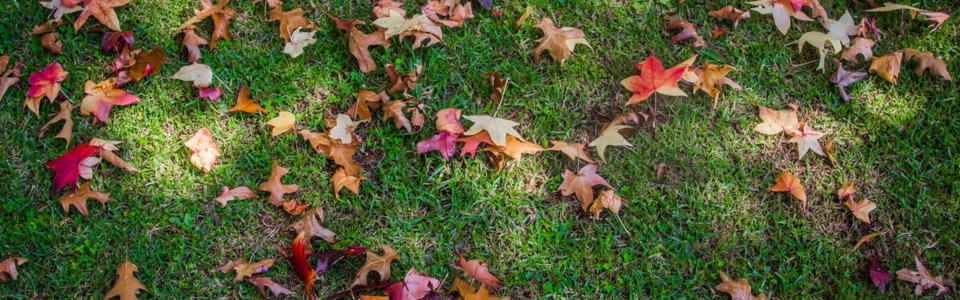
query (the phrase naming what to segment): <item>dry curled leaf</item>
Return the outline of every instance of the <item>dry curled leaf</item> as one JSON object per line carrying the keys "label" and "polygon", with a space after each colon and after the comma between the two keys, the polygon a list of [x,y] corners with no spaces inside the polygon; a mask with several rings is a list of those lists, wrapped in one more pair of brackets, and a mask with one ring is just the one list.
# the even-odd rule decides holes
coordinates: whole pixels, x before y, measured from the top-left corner
{"label": "dry curled leaf", "polygon": [[496,291],[501,285],[500,280],[490,273],[488,266],[484,263],[477,260],[467,260],[458,252],[456,252],[457,261],[451,266],[465,272],[478,281]]}
{"label": "dry curled leaf", "polygon": [[894,84],[898,81],[903,55],[902,50],[879,57],[873,57],[869,70],[871,73],[875,73],[882,78]]}
{"label": "dry curled leaf", "polygon": [[879,232],[875,232],[864,236],[860,239],[858,241],[853,249],[855,251],[864,244],[870,241],[874,238],[885,233],[886,232],[880,231]]}
{"label": "dry curled leaf", "polygon": [[920,52],[911,48],[906,48],[904,51],[907,61],[911,60],[914,56],[918,58],[918,64],[915,72],[919,78],[925,70],[929,70],[930,76],[940,76],[949,81],[953,81],[943,60],[936,59],[931,52]]}
{"label": "dry curled leaf", "polygon": [[672,37],[668,44],[675,44],[683,40],[692,38],[696,40],[691,45],[691,47],[696,48],[705,46],[705,43],[702,37],[698,35],[692,23],[687,22],[673,18],[673,17],[668,16],[664,18],[669,22],[666,28],[667,31],[672,31],[676,29],[681,29],[681,31]]}
{"label": "dry curled leaf", "polygon": [[625,200],[621,197],[617,195],[611,190],[603,190],[593,202],[589,208],[589,212],[593,214],[592,218],[598,220],[600,212],[604,209],[609,210],[612,214],[617,215],[622,204]]}
{"label": "dry curled leaf", "polygon": [[915,296],[921,296],[926,289],[937,288],[937,292],[936,295],[938,296],[948,291],[942,280],[942,277],[931,275],[921,262],[918,257],[915,257],[915,261],[917,269],[916,271],[909,270],[905,268],[896,272],[898,279],[917,284],[915,291]]}
{"label": "dry curled leaf", "polygon": [[190,162],[196,167],[206,173],[210,171],[215,163],[216,160],[221,154],[216,144],[213,139],[210,131],[206,128],[200,128],[190,139],[185,142],[185,146],[192,151]]}
{"label": "dry curled leaf", "polygon": [[222,193],[218,196],[212,199],[212,200],[220,203],[221,207],[225,207],[229,201],[236,200],[241,200],[256,197],[256,196],[248,187],[242,186],[231,189],[226,186],[222,186]]}
{"label": "dry curled leaf", "polygon": [[22,264],[28,261],[28,259],[21,257],[11,257],[0,262],[0,282],[6,282],[8,278],[13,280],[17,280],[18,274],[17,266]]}
{"label": "dry curled leaf", "polygon": [[360,194],[359,193],[359,185],[361,180],[365,179],[364,177],[360,176],[347,175],[344,168],[339,168],[330,179],[334,187],[335,197],[339,198],[339,191],[344,188],[352,192],[356,195]]}
{"label": "dry curled leaf", "polygon": [[60,112],[51,120],[44,124],[40,130],[39,135],[42,136],[49,126],[59,121],[64,121],[62,128],[55,138],[60,138],[64,139],[67,146],[69,147],[72,132],[73,122],[71,116],[71,112],[74,107],[69,101],[65,100],[60,103]]}
{"label": "dry curled leaf", "polygon": [[254,275],[249,278],[248,281],[256,286],[261,295],[266,299],[268,296],[264,290],[264,286],[272,292],[274,296],[287,295],[294,295],[291,291],[284,287],[274,282],[268,277]]}
{"label": "dry curled leaf", "polygon": [[739,20],[745,19],[750,17],[750,11],[745,12],[729,5],[717,10],[708,12],[709,16],[727,20],[734,22],[734,28],[737,28]]}

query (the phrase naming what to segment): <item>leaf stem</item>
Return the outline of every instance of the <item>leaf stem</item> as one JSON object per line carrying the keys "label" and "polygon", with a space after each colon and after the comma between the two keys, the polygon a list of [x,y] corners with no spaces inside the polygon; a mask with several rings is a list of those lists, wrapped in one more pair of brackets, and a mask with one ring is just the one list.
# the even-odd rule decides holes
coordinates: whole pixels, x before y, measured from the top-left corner
{"label": "leaf stem", "polygon": [[506,78],[504,84],[503,91],[502,89],[500,100],[499,99],[498,105],[493,115],[491,116],[496,117],[501,107],[503,101],[506,95],[506,92],[509,85],[509,78]]}
{"label": "leaf stem", "polygon": [[658,93],[656,92],[653,93],[654,99],[653,118],[653,127],[656,128],[657,120],[658,100]]}

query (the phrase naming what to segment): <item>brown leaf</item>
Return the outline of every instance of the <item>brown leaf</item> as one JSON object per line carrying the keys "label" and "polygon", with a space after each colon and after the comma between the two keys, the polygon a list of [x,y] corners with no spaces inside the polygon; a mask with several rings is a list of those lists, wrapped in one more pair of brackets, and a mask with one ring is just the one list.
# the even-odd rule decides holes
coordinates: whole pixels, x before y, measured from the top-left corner
{"label": "brown leaf", "polygon": [[451,266],[463,271],[481,283],[495,290],[499,289],[501,285],[500,280],[490,273],[489,269],[486,264],[477,260],[472,260],[468,261],[459,253],[455,253],[457,257],[457,261]]}
{"label": "brown leaf", "polygon": [[855,251],[861,246],[876,237],[885,233],[885,232],[881,231],[880,232],[876,232],[864,236],[859,240],[858,241],[853,249]]}
{"label": "brown leaf", "polygon": [[831,137],[823,147],[825,153],[833,166],[836,167],[836,161],[834,156],[836,152],[836,150],[834,144],[834,137]]}
{"label": "brown leaf", "polygon": [[296,120],[295,115],[289,112],[285,111],[278,112],[278,116],[268,121],[267,124],[273,127],[271,134],[271,136],[276,136],[282,133],[293,129]]}
{"label": "brown leaf", "polygon": [[304,234],[308,239],[311,237],[319,237],[331,243],[335,243],[335,233],[326,228],[322,227],[319,222],[324,220],[324,211],[322,207],[319,206],[306,212],[305,216],[288,227],[294,230],[299,234]]}
{"label": "brown leaf", "polygon": [[906,55],[906,60],[908,61],[914,57],[917,57],[919,62],[915,72],[919,78],[925,70],[929,70],[931,76],[940,76],[949,81],[953,81],[947,69],[944,61],[939,59],[934,58],[932,52],[920,52],[911,48],[906,48],[904,51]]}
{"label": "brown leaf", "polygon": [[705,46],[705,43],[701,36],[698,35],[692,23],[687,22],[673,18],[673,17],[668,16],[664,18],[669,22],[666,28],[667,31],[671,31],[675,29],[683,29],[673,37],[669,42],[669,44],[676,44],[676,43],[686,39],[694,38],[696,40],[691,45],[691,47],[696,48]]}
{"label": "brown leaf", "polygon": [[282,204],[282,206],[285,212],[286,212],[291,215],[298,215],[302,213],[308,206],[309,205],[305,203],[299,204],[297,203],[296,199],[292,199]]}
{"label": "brown leaf", "polygon": [[359,185],[361,180],[366,178],[351,175],[347,175],[343,168],[339,168],[335,173],[330,179],[334,187],[335,196],[339,199],[339,192],[342,188],[346,188],[350,191],[357,195],[359,194]]}
{"label": "brown leaf", "polygon": [[930,20],[935,22],[928,27],[932,28],[930,32],[935,31],[940,28],[945,21],[951,16],[948,14],[937,12],[922,11],[920,14],[926,16]]}
{"label": "brown leaf", "polygon": [[345,37],[348,42],[348,47],[349,51],[359,62],[361,72],[366,73],[376,70],[377,66],[370,54],[368,48],[369,46],[382,45],[389,48],[389,44],[384,34],[385,30],[379,30],[369,34],[363,32],[356,28],[357,25],[361,25],[365,23],[356,19],[344,21],[329,15],[340,29],[346,31]]}
{"label": "brown leaf", "polygon": [[17,280],[18,272],[16,267],[28,261],[28,259],[21,257],[11,257],[0,262],[0,282],[6,282],[8,278],[13,280]]}
{"label": "brown leaf", "polygon": [[855,63],[857,62],[857,55],[859,54],[863,56],[866,61],[870,61],[873,57],[872,48],[875,44],[874,41],[866,38],[858,37],[853,40],[851,45],[841,53],[841,58]]}
{"label": "brown leaf", "polygon": [[379,105],[379,103],[383,98],[378,94],[368,90],[362,90],[356,94],[357,101],[349,108],[345,114],[357,119],[359,121],[371,120],[371,104]]}
{"label": "brown leaf", "polygon": [[215,163],[216,160],[221,154],[210,132],[207,128],[200,128],[195,134],[195,135],[185,142],[185,146],[192,151],[190,162],[196,167],[206,173],[210,171]]}
{"label": "brown leaf", "polygon": [[79,28],[85,23],[90,16],[94,17],[108,28],[115,31],[121,31],[119,20],[113,8],[128,4],[129,0],[86,0],[85,5],[83,10],[74,23],[74,28],[75,32],[79,32]]}
{"label": "brown leaf", "polygon": [[727,65],[717,65],[708,63],[704,63],[703,67],[699,68],[695,71],[699,76],[699,81],[698,88],[714,99],[713,108],[716,109],[719,97],[724,84],[729,85],[735,89],[740,91],[740,86],[725,76],[730,72],[737,70],[735,67]]}
{"label": "brown leaf", "polygon": [[732,300],[763,300],[767,299],[766,295],[762,293],[756,296],[753,296],[751,287],[749,282],[744,278],[734,281],[730,278],[722,271],[720,271],[720,275],[722,282],[714,288],[720,291],[729,294]]}
{"label": "brown leaf", "polygon": [[580,169],[577,174],[565,169],[562,174],[563,181],[559,187],[558,191],[564,196],[569,196],[575,194],[580,202],[583,211],[588,211],[589,206],[594,200],[593,186],[600,185],[612,188],[605,179],[596,174],[597,164],[588,164]]}
{"label": "brown leaf", "polygon": [[143,49],[139,49],[130,53],[132,58],[133,64],[128,67],[117,70],[119,79],[118,86],[130,81],[138,81],[150,74],[155,74],[160,72],[162,68],[162,64],[166,61],[166,57],[159,45],[156,45],[153,50],[149,51]]}
{"label": "brown leaf", "polygon": [[274,259],[267,259],[254,263],[250,264],[240,261],[240,263],[235,263],[232,269],[237,272],[233,282],[237,282],[247,277],[253,276],[255,274],[266,272],[268,268],[272,266],[275,261]]}
{"label": "brown leaf", "polygon": [[367,279],[369,272],[374,271],[378,272],[380,276],[380,281],[387,281],[390,277],[390,263],[394,260],[398,260],[400,258],[396,252],[388,246],[381,244],[380,247],[384,249],[384,254],[380,256],[367,249],[366,253],[366,261],[363,266],[359,269],[355,278],[348,287],[349,288],[360,285],[363,286],[367,285]]}
{"label": "brown leaf", "polygon": [[801,122],[798,130],[789,131],[789,133],[794,136],[787,142],[797,144],[798,155],[799,155],[798,159],[802,159],[805,154],[810,150],[822,156],[826,156],[818,140],[823,136],[823,133],[815,130],[808,124]]}
{"label": "brown leaf", "polygon": [[498,102],[502,99],[506,84],[509,80],[509,78],[501,79],[499,72],[494,72],[484,75],[488,78],[488,82],[491,86],[492,92],[490,98],[494,101]]}
{"label": "brown leaf", "polygon": [[783,171],[776,179],[776,184],[768,189],[768,191],[779,192],[790,192],[793,197],[801,201],[801,205],[805,210],[807,198],[803,188],[801,184],[801,180],[789,172]]}
{"label": "brown leaf", "polygon": [[655,173],[658,180],[663,180],[664,178],[665,169],[666,165],[665,163],[659,163],[654,166]]}
{"label": "brown leaf", "polygon": [[[837,68],[837,71],[831,75],[830,80],[831,82],[835,83],[840,93],[843,100],[848,101],[852,98],[843,88],[851,84],[868,75],[867,73],[854,71],[855,72],[851,72],[843,69],[842,64],[838,61],[834,59],[834,64]],[[830,156],[832,162],[832,156]]]}
{"label": "brown leaf", "polygon": [[917,256],[915,260],[917,271],[912,271],[905,268],[896,272],[898,279],[909,282],[916,283],[915,294],[917,296],[921,296],[926,289],[937,287],[937,291],[936,295],[938,296],[943,293],[949,291],[944,284],[941,277],[935,277],[931,275],[921,262]]}
{"label": "brown leaf", "polygon": [[406,102],[399,100],[388,102],[383,105],[384,111],[383,117],[384,121],[391,119],[394,119],[394,121],[396,128],[405,128],[408,132],[412,132],[412,125],[409,119],[405,116],[404,111],[405,105],[406,107]]}
{"label": "brown leaf", "polygon": [[42,136],[49,126],[63,119],[64,123],[60,132],[54,137],[64,139],[68,149],[71,140],[73,123],[71,116],[71,112],[74,107],[69,101],[65,100],[60,103],[60,112],[52,119],[43,125],[38,135]]}
{"label": "brown leaf", "polygon": [[362,165],[354,160],[353,155],[359,150],[355,147],[357,146],[338,143],[334,142],[332,146],[330,146],[328,157],[332,158],[336,164],[342,166],[346,175],[351,176],[359,176]]}
{"label": "brown leaf", "polygon": [[895,84],[899,77],[901,62],[902,62],[903,52],[899,51],[879,57],[873,57],[869,70],[870,72],[874,72],[883,79]]}
{"label": "brown leaf", "polygon": [[62,47],[62,43],[59,39],[60,37],[59,33],[52,32],[41,35],[40,42],[42,47],[47,50],[55,54],[59,55],[63,55]]}
{"label": "brown leaf", "polygon": [[[235,15],[235,10],[232,8],[224,6],[221,10],[212,14],[213,24],[213,31],[209,43],[210,49],[215,49],[216,43],[218,39],[232,40],[232,34],[229,28],[229,22]],[[224,5],[228,0],[223,0]]]}
{"label": "brown leaf", "polygon": [[191,25],[181,31],[184,35],[182,42],[182,46],[187,49],[188,57],[187,62],[191,63],[195,63],[201,58],[201,54],[199,46],[203,45],[207,45],[210,43],[206,40],[195,33],[196,26]]}
{"label": "brown leaf", "polygon": [[269,22],[280,21],[279,32],[280,37],[284,39],[285,42],[290,42],[291,34],[298,28],[318,30],[314,23],[303,16],[305,12],[302,8],[298,8],[290,11],[284,12],[279,4],[269,12]]}
{"label": "brown leaf", "polygon": [[62,206],[65,212],[69,212],[69,208],[72,206],[76,208],[83,216],[88,216],[88,211],[86,205],[87,198],[92,198],[104,204],[109,200],[109,194],[100,193],[96,191],[91,190],[90,186],[90,182],[86,182],[78,188],[75,192],[61,196],[58,201]]}
{"label": "brown leaf", "polygon": [[503,146],[488,145],[484,150],[491,152],[495,155],[505,154],[511,157],[515,160],[520,161],[522,157],[522,154],[535,154],[543,150],[542,146],[529,142],[521,142],[512,136],[507,136],[505,145]]}
{"label": "brown leaf", "polygon": [[127,171],[134,172],[139,171],[138,169],[127,162],[118,157],[112,150],[101,149],[98,153],[104,160],[110,163],[119,168],[123,169]]}
{"label": "brown leaf", "polygon": [[544,37],[535,41],[540,43],[533,51],[535,61],[538,61],[541,52],[547,50],[551,57],[562,64],[567,59],[571,57],[574,49],[577,44],[582,44],[592,49],[592,48],[586,40],[583,32],[578,29],[569,27],[557,28],[552,20],[548,18],[543,18],[535,27],[539,28],[543,31]]}
{"label": "brown leaf", "polygon": [[593,214],[592,218],[599,220],[599,215],[602,210],[605,209],[609,210],[611,213],[615,215],[619,213],[619,210],[622,204],[625,200],[621,197],[617,195],[611,190],[603,190],[593,202],[588,211]]}
{"label": "brown leaf", "polygon": [[851,210],[856,218],[864,222],[869,224],[870,220],[869,213],[873,210],[877,208],[876,204],[868,200],[863,200],[859,202],[855,202],[851,197],[848,201],[844,202],[844,205]]}
{"label": "brown leaf", "polygon": [[759,106],[759,116],[764,122],[755,126],[754,130],[763,134],[772,135],[779,134],[784,131],[788,131],[796,129],[799,123],[797,115],[797,107],[791,104],[791,109],[785,110],[773,110],[763,106]]}
{"label": "brown leaf", "polygon": [[256,197],[256,196],[248,187],[242,186],[230,189],[226,186],[222,186],[222,193],[218,196],[211,200],[221,203],[221,207],[225,207],[229,201],[234,200],[241,200]]}
{"label": "brown leaf", "polygon": [[717,10],[708,12],[709,16],[727,20],[734,22],[734,28],[737,28],[739,20],[745,19],[750,17],[750,11],[745,12],[735,8],[729,5]]}
{"label": "brown leaf", "polygon": [[289,172],[289,168],[281,167],[276,160],[274,160],[272,166],[270,175],[268,180],[260,184],[257,188],[261,191],[271,193],[267,200],[271,205],[280,206],[286,202],[284,199],[284,194],[293,193],[300,189],[298,185],[286,185],[282,184],[281,179],[283,176]]}
{"label": "brown leaf", "polygon": [[516,26],[519,27],[520,27],[523,22],[527,19],[532,11],[532,7],[531,5],[527,5],[525,11],[516,22]]}
{"label": "brown leaf", "polygon": [[838,197],[842,200],[846,199],[847,200],[853,200],[854,198],[855,190],[853,187],[856,181],[855,179],[852,179],[849,181],[840,188],[837,192]]}
{"label": "brown leaf", "polygon": [[0,99],[2,99],[7,90],[18,82],[21,75],[20,73],[20,69],[23,65],[23,62],[18,61],[8,68],[7,67],[10,57],[5,55],[0,56]]}
{"label": "brown leaf", "polygon": [[256,98],[251,98],[249,94],[249,89],[245,86],[241,86],[240,91],[238,92],[236,104],[227,112],[238,111],[249,113],[253,113],[260,112],[266,113],[267,111],[261,106],[255,102]]}
{"label": "brown leaf", "polygon": [[[268,277],[254,275],[249,278],[248,281],[256,286],[259,291],[264,298],[268,298],[268,297],[263,288],[266,287],[272,292],[274,296],[287,295],[294,295],[291,291],[284,287],[274,282]],[[275,1],[279,3],[279,0],[267,0],[270,1]]]}
{"label": "brown leaf", "polygon": [[404,75],[400,75],[396,70],[394,64],[388,64],[384,66],[387,73],[391,80],[388,90],[392,92],[405,92],[414,89],[419,76],[420,76],[422,69],[421,65],[416,65],[416,69]]}
{"label": "brown leaf", "polygon": [[138,270],[137,266],[127,261],[125,261],[119,265],[117,269],[113,287],[105,295],[104,299],[109,299],[114,297],[118,297],[122,300],[137,300],[136,295],[140,292],[137,290],[142,290],[147,291],[146,287],[132,274]]}
{"label": "brown leaf", "polygon": [[591,163],[593,163],[589,156],[583,149],[586,145],[583,143],[574,143],[568,144],[564,142],[560,141],[550,141],[553,146],[545,150],[550,151],[558,151],[565,154],[575,163],[577,158],[579,158]]}

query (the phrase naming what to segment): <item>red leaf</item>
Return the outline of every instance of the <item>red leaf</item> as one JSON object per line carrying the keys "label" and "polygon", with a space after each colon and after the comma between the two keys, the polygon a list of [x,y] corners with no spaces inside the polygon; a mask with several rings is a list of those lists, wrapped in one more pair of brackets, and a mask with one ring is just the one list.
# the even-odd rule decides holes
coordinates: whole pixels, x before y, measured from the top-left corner
{"label": "red leaf", "polygon": [[879,261],[876,259],[871,259],[868,264],[868,269],[872,282],[880,289],[883,294],[886,290],[886,283],[891,282],[892,278],[888,272],[881,267]]}
{"label": "red leaf", "polygon": [[647,99],[655,92],[667,95],[685,95],[685,93],[679,89],[677,83],[685,72],[687,67],[686,65],[679,65],[669,69],[664,70],[661,62],[655,56],[649,56],[646,60],[636,65],[641,74],[629,77],[621,81],[622,85],[635,94],[628,101],[626,105],[638,103]]}
{"label": "red leaf", "polygon": [[421,154],[432,151],[439,151],[444,159],[450,161],[455,152],[456,148],[457,136],[447,131],[442,131],[434,136],[425,140],[423,140],[417,143],[417,153]]}
{"label": "red leaf", "polygon": [[305,239],[305,235],[302,231],[294,240],[291,246],[292,256],[287,257],[288,261],[292,264],[297,275],[304,283],[306,292],[312,300],[316,297],[311,292],[312,286],[316,278],[316,274],[314,269],[310,268],[307,262],[306,244]]}
{"label": "red leaf", "polygon": [[132,31],[123,31],[121,32],[110,32],[105,34],[102,39],[101,43],[103,52],[108,52],[119,53],[122,49],[127,48],[132,49],[134,41]]}
{"label": "red leaf", "polygon": [[427,292],[440,286],[439,280],[431,277],[421,275],[413,268],[411,268],[406,275],[404,281],[396,283],[384,289],[383,293],[391,298],[391,300],[418,300],[423,299]]}
{"label": "red leaf", "polygon": [[484,130],[477,134],[457,139],[457,141],[465,143],[461,149],[460,156],[465,157],[467,153],[472,157],[474,156],[480,143],[485,143],[489,145],[494,145],[490,138],[489,134]]}
{"label": "red leaf", "polygon": [[96,84],[90,81],[85,82],[85,91],[87,95],[81,100],[80,115],[88,115],[92,113],[97,120],[106,123],[113,105],[124,106],[140,101],[138,97],[130,93],[120,89],[116,89],[116,79],[112,78]]}
{"label": "red leaf", "polygon": [[29,76],[29,83],[31,86],[28,90],[26,96],[32,98],[45,96],[51,101],[55,100],[60,92],[61,89],[60,82],[64,80],[67,74],[59,63],[55,61],[42,70],[34,73]]}
{"label": "red leaf", "polygon": [[205,98],[210,100],[217,101],[222,94],[222,90],[218,87],[198,87],[199,95],[200,98],[203,99]]}
{"label": "red leaf", "polygon": [[51,195],[57,192],[67,185],[75,192],[80,173],[80,163],[101,149],[101,147],[88,145],[90,143],[83,143],[68,151],[59,157],[46,163],[46,166],[51,169],[56,173],[52,181],[50,193]]}

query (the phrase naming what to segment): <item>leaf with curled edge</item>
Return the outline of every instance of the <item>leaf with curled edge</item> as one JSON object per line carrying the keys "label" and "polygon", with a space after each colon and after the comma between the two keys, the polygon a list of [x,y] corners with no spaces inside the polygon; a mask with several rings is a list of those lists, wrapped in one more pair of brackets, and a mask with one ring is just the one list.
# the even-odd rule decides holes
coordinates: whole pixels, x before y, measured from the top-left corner
{"label": "leaf with curled edge", "polygon": [[593,186],[600,185],[612,188],[603,177],[599,176],[596,172],[598,168],[598,164],[588,164],[580,169],[577,173],[565,169],[562,174],[563,181],[559,187],[558,191],[564,196],[569,196],[575,194],[581,205],[582,211],[588,211],[589,206],[594,200]]}
{"label": "leaf with curled edge", "polygon": [[582,30],[570,27],[557,28],[552,20],[548,18],[544,18],[535,26],[543,31],[544,36],[536,41],[540,43],[533,51],[534,59],[538,62],[541,51],[546,50],[555,61],[562,63],[572,57],[576,44],[582,44],[592,49],[586,39]]}

